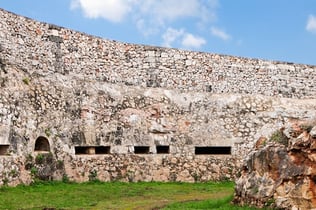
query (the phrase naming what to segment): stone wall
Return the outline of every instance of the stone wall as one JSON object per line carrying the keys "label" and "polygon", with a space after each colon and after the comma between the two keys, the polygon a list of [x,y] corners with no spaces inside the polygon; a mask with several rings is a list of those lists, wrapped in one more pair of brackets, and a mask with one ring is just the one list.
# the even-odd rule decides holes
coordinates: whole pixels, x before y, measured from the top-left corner
{"label": "stone wall", "polygon": [[213,93],[232,93],[261,94],[271,96],[276,96],[300,98],[313,96],[316,90],[314,80],[316,75],[315,66],[312,66],[245,58],[164,48],[130,44],[102,39],[46,23],[41,23],[0,10],[1,23],[0,28],[1,46],[1,61],[8,65],[13,64],[27,72],[29,77],[38,76],[45,76],[53,74],[74,75],[80,75],[88,80],[94,80],[102,82],[117,83],[133,86],[152,87],[160,87],[168,89],[177,89],[185,91],[207,91]]}
{"label": "stone wall", "polygon": [[304,65],[282,63],[220,55],[121,43],[98,38],[48,24],[41,23],[0,10],[0,61],[0,158],[2,170],[0,170],[0,184],[28,183],[36,178],[45,179],[61,179],[66,177],[78,181],[86,181],[90,179],[133,181],[201,181],[234,179],[238,174],[238,170],[241,160],[253,147],[256,140],[261,136],[268,136],[276,129],[296,119],[312,119],[316,117],[316,105],[314,80],[316,67]]}

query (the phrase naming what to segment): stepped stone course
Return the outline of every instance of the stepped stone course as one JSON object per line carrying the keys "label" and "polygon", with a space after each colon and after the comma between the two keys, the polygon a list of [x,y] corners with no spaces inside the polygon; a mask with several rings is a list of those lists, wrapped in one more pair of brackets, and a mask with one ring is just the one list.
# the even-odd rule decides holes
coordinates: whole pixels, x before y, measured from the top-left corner
{"label": "stepped stone course", "polygon": [[37,179],[60,179],[65,178],[77,181],[86,181],[90,179],[132,181],[186,181],[233,180],[239,176],[243,158],[252,150],[257,140],[262,136],[270,137],[275,130],[289,124],[296,119],[314,119],[316,114],[315,84],[316,66],[278,62],[172,49],[122,43],[95,37],[50,24],[42,23],[4,11],[0,10],[0,127],[0,185],[7,184],[29,183]]}

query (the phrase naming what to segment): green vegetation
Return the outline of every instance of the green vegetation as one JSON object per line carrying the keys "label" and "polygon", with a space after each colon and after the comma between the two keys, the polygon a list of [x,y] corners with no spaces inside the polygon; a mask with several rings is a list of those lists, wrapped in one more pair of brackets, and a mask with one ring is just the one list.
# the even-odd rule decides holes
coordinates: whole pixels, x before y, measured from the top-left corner
{"label": "green vegetation", "polygon": [[252,209],[250,208],[243,208],[234,206],[230,204],[232,198],[234,185],[232,182],[208,183],[170,183],[148,182],[130,183],[93,181],[93,182],[82,183],[44,182],[37,182],[29,186],[20,185],[16,187],[0,187],[0,198],[1,208],[6,209],[86,209],[159,209],[163,208],[168,209]]}
{"label": "green vegetation", "polygon": [[52,133],[50,128],[46,128],[44,132],[45,132],[46,136],[49,137],[51,136],[51,132]]}
{"label": "green vegetation", "polygon": [[283,132],[282,130],[278,130],[274,132],[271,136],[270,141],[276,142],[282,144],[286,146],[288,146],[288,140],[289,140]]}
{"label": "green vegetation", "polygon": [[44,160],[44,155],[42,154],[38,154],[35,158],[35,163],[38,164],[42,164]]}
{"label": "green vegetation", "polygon": [[98,181],[97,176],[97,171],[95,170],[91,170],[88,177],[89,177],[89,181]]}
{"label": "green vegetation", "polygon": [[246,207],[242,207],[231,204],[231,199],[232,201],[233,197],[232,195],[220,199],[216,199],[199,201],[179,202],[169,205],[162,209],[167,210],[178,210],[182,209],[191,210],[203,210],[207,209],[226,210],[255,210],[258,208]]}
{"label": "green vegetation", "polygon": [[23,83],[27,85],[31,84],[30,83],[30,79],[27,77],[26,77],[22,79]]}

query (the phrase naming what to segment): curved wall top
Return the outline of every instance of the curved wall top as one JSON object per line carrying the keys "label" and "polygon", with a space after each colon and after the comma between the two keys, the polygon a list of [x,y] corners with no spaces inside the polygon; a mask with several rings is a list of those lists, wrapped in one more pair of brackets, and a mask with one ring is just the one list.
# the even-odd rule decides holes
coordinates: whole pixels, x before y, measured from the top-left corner
{"label": "curved wall top", "polygon": [[23,69],[30,75],[45,76],[55,73],[66,75],[76,75],[87,79],[135,86],[150,87],[160,87],[168,89],[178,89],[184,91],[192,91],[218,93],[259,94],[270,96],[277,96],[293,98],[309,98],[314,96],[316,92],[316,86],[314,82],[316,78],[316,66],[271,61],[197,52],[124,43],[103,39],[46,23],[42,23],[4,11],[0,9],[0,60],[1,66],[12,64]]}

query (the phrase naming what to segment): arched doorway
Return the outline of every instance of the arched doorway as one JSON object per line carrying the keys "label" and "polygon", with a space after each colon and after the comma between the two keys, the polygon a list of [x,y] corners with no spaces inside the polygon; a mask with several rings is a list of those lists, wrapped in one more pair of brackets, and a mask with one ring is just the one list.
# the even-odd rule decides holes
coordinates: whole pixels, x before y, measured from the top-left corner
{"label": "arched doorway", "polygon": [[50,147],[48,139],[42,136],[41,136],[37,138],[35,142],[35,147],[34,151],[47,152],[51,151],[50,150]]}

